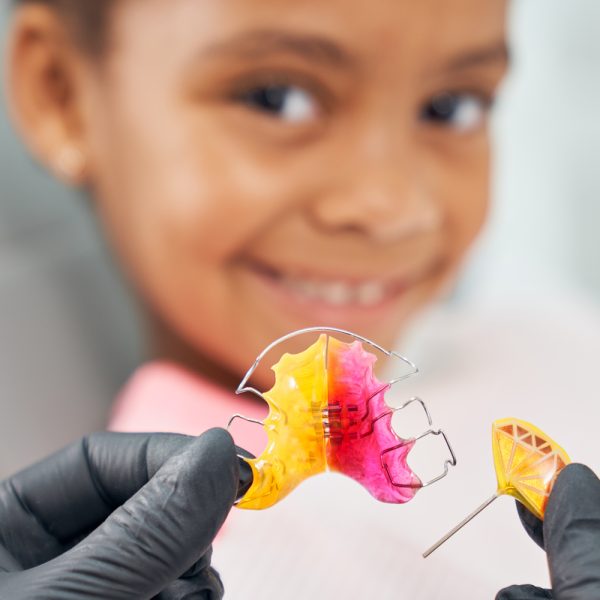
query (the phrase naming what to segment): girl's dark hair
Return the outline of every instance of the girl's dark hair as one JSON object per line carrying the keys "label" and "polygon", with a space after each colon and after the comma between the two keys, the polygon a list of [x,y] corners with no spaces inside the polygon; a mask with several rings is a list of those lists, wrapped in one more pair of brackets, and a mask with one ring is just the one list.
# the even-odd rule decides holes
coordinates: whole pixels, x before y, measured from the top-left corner
{"label": "girl's dark hair", "polygon": [[110,10],[114,4],[115,0],[13,0],[17,6],[27,4],[38,4],[47,6],[55,10],[66,23],[71,31],[75,42],[84,50],[92,55],[100,55],[105,48],[107,33],[107,24]]}

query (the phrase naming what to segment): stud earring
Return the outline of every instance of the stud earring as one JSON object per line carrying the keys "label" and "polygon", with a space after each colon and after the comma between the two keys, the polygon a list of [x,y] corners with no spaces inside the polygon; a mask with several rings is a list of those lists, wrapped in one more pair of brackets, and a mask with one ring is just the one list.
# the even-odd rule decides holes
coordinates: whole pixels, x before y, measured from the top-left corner
{"label": "stud earring", "polygon": [[76,183],[80,182],[84,174],[85,166],[85,158],[82,152],[74,146],[68,145],[61,150],[58,155],[56,165],[57,169],[61,175],[71,183]]}

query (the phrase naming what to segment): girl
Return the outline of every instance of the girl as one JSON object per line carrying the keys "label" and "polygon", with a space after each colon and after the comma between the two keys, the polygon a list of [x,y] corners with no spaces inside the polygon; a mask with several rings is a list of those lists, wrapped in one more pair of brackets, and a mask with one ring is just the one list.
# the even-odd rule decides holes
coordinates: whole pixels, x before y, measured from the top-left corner
{"label": "girl", "polygon": [[[15,121],[36,156],[67,183],[88,189],[100,220],[145,309],[154,363],[137,374],[117,405],[112,424],[114,429],[195,432],[224,423],[232,411],[260,415],[265,408],[232,398],[230,393],[261,348],[291,330],[322,324],[353,330],[390,348],[416,312],[434,299],[452,281],[486,216],[489,181],[488,116],[496,90],[507,68],[504,0],[394,0],[302,0],[22,0],[14,18],[10,56],[10,90]],[[265,513],[235,514],[215,552],[232,598],[323,597],[442,598],[489,597],[503,584],[544,571],[543,559],[524,543],[506,555],[516,531],[498,532],[492,521],[425,565],[418,551],[446,527],[449,515],[464,512],[467,485],[479,492],[472,473],[488,473],[490,460],[474,453],[487,443],[481,425],[491,420],[475,399],[481,395],[477,385],[454,386],[451,379],[415,383],[419,395],[449,400],[434,411],[439,423],[453,422],[461,456],[475,457],[461,475],[403,507],[377,505],[351,482],[328,477],[309,482],[282,504]],[[465,351],[452,357],[460,380],[475,381],[466,362],[478,356]],[[435,347],[443,346],[449,330],[444,324],[435,335]],[[257,383],[266,388],[269,378],[266,369],[257,374]],[[501,540],[491,548],[486,544],[493,529]],[[472,414],[455,417],[458,403]],[[512,412],[507,401],[500,416]],[[487,550],[476,557],[473,546]]]}

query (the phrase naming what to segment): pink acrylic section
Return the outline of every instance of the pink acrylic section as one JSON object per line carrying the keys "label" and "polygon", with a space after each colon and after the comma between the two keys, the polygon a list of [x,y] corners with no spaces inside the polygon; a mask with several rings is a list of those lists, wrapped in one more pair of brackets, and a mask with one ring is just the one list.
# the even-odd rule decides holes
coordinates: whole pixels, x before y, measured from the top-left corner
{"label": "pink acrylic section", "polygon": [[391,503],[404,503],[412,499],[421,485],[420,481],[407,464],[407,456],[415,441],[403,440],[396,435],[391,426],[392,413],[385,400],[385,393],[390,387],[378,381],[373,372],[376,356],[364,350],[360,341],[348,345],[330,337],[328,356],[328,406],[330,434],[327,450],[327,461],[330,469],[347,475],[361,484],[378,500]]}

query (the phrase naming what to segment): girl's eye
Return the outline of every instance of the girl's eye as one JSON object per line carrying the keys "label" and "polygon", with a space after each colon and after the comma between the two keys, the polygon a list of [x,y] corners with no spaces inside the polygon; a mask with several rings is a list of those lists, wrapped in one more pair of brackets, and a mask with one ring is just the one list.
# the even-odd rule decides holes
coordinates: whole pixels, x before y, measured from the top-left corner
{"label": "girl's eye", "polygon": [[239,100],[255,110],[263,112],[290,123],[301,123],[309,121],[315,118],[318,112],[317,103],[309,92],[299,87],[291,85],[269,85],[255,88],[240,95]]}
{"label": "girl's eye", "polygon": [[490,101],[471,93],[445,93],[437,96],[424,106],[421,115],[421,119],[435,125],[451,127],[460,132],[469,132],[477,130],[483,123],[489,111],[491,103]]}

